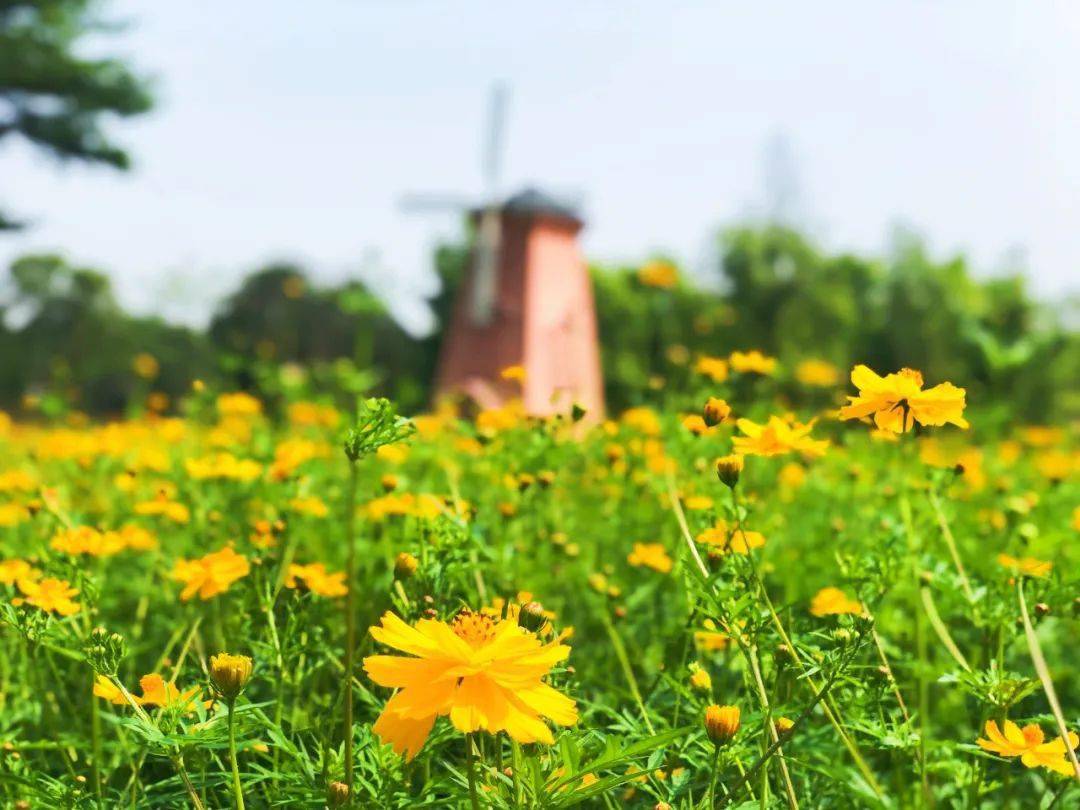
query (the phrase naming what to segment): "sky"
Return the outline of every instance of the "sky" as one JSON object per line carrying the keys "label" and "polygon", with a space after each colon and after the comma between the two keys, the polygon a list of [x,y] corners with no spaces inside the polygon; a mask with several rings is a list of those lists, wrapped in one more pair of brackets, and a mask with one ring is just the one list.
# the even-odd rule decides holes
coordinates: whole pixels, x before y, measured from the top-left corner
{"label": "sky", "polygon": [[509,89],[500,189],[509,193],[531,183],[581,202],[586,218],[584,250],[596,262],[636,262],[662,251],[700,273],[708,269],[718,228],[765,214],[784,189],[798,189],[786,212],[827,249],[884,253],[898,224],[924,235],[936,257],[966,252],[980,275],[1023,264],[1037,294],[1049,300],[1080,289],[1080,92],[1080,5],[1070,2],[722,2],[551,0],[545,3],[336,0],[155,3],[115,0],[103,9],[126,29],[88,44],[88,52],[121,55],[153,79],[159,105],[142,119],[111,122],[108,130],[133,153],[136,168],[127,174],[55,161],[9,138],[0,143],[0,205],[34,224],[20,235],[0,235],[0,266],[26,251],[61,251],[74,262],[109,270],[123,304],[187,323],[202,323],[247,272],[271,260],[297,260],[325,283],[363,276],[419,331],[428,324],[422,300],[436,288],[429,261],[434,243],[462,233],[458,216],[405,214],[398,202],[406,192],[446,192],[478,200],[482,192],[481,156],[491,86],[502,81]]}

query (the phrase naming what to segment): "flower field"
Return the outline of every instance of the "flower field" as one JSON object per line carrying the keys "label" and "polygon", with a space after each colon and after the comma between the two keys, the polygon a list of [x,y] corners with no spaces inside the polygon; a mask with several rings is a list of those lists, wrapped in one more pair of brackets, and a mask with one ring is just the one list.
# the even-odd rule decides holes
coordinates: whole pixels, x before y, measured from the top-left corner
{"label": "flower field", "polygon": [[0,416],[0,799],[2,807],[173,807],[556,808],[569,807],[1036,808],[1080,806],[1080,766],[1072,749],[1080,723],[1080,485],[1080,444],[1069,426],[999,425],[965,395],[963,380],[925,380],[912,370],[836,369],[818,360],[789,371],[758,351],[690,360],[686,390],[620,414],[532,418],[517,405],[467,415],[448,406],[407,420],[387,400],[366,400],[355,409],[315,401],[267,402],[198,385],[173,408],[165,400],[123,422],[95,423],[75,413],[55,420]]}

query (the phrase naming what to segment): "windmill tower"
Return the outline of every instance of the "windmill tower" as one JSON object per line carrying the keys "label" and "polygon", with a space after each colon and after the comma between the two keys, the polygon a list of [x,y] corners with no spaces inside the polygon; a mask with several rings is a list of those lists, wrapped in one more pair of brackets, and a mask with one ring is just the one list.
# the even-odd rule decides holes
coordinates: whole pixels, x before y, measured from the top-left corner
{"label": "windmill tower", "polygon": [[[472,217],[474,238],[468,268],[454,303],[450,323],[446,324],[435,384],[436,396],[465,395],[486,409],[520,397],[529,413],[543,415],[569,411],[574,404],[581,405],[592,419],[603,414],[603,390],[592,287],[577,237],[584,224],[574,209],[535,189],[527,189],[505,199],[499,195],[498,178],[506,93],[497,87],[492,97],[489,131],[483,162],[486,196],[480,206],[460,206]],[[410,197],[409,207],[446,207],[446,198]],[[519,365],[526,371],[522,381],[502,379],[502,370]]]}

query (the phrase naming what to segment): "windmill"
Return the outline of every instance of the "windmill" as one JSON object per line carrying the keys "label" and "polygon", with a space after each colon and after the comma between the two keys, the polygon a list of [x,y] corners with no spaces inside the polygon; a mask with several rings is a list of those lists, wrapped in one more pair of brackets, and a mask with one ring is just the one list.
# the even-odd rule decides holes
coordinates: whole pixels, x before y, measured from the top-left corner
{"label": "windmill", "polygon": [[479,202],[455,195],[420,193],[406,194],[401,201],[401,209],[406,212],[455,211],[465,214],[470,211],[478,212],[474,241],[475,271],[470,304],[470,315],[477,325],[488,325],[491,321],[495,304],[496,278],[501,239],[500,196],[500,179],[505,121],[509,95],[506,85],[498,83],[493,86],[490,94],[487,125],[481,158],[481,171],[483,182],[483,196]]}
{"label": "windmill", "polygon": [[[593,419],[603,414],[603,395],[592,288],[577,236],[584,224],[574,208],[533,188],[503,197],[500,176],[508,92],[501,84],[492,89],[482,155],[483,196],[479,201],[448,194],[411,194],[400,201],[405,211],[457,211],[471,216],[473,224],[471,257],[442,340],[435,387],[436,397],[464,395],[486,409],[520,399],[529,413],[540,414],[569,411],[572,405],[582,405]],[[522,367],[525,373],[508,379],[502,372],[513,365]]]}

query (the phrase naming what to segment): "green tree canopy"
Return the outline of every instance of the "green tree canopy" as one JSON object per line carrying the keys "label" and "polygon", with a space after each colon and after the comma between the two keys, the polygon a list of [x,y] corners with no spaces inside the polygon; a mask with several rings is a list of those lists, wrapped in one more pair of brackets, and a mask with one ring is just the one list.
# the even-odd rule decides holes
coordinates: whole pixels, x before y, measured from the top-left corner
{"label": "green tree canopy", "polygon": [[[98,4],[90,0],[0,0],[0,142],[7,136],[18,135],[61,160],[74,159],[126,169],[131,162],[127,153],[107,137],[102,125],[107,114],[129,116],[145,113],[153,102],[145,81],[134,75],[122,61],[108,58],[87,58],[76,53],[85,35],[106,28],[95,14]],[[19,223],[0,212],[0,229],[19,227]]]}

